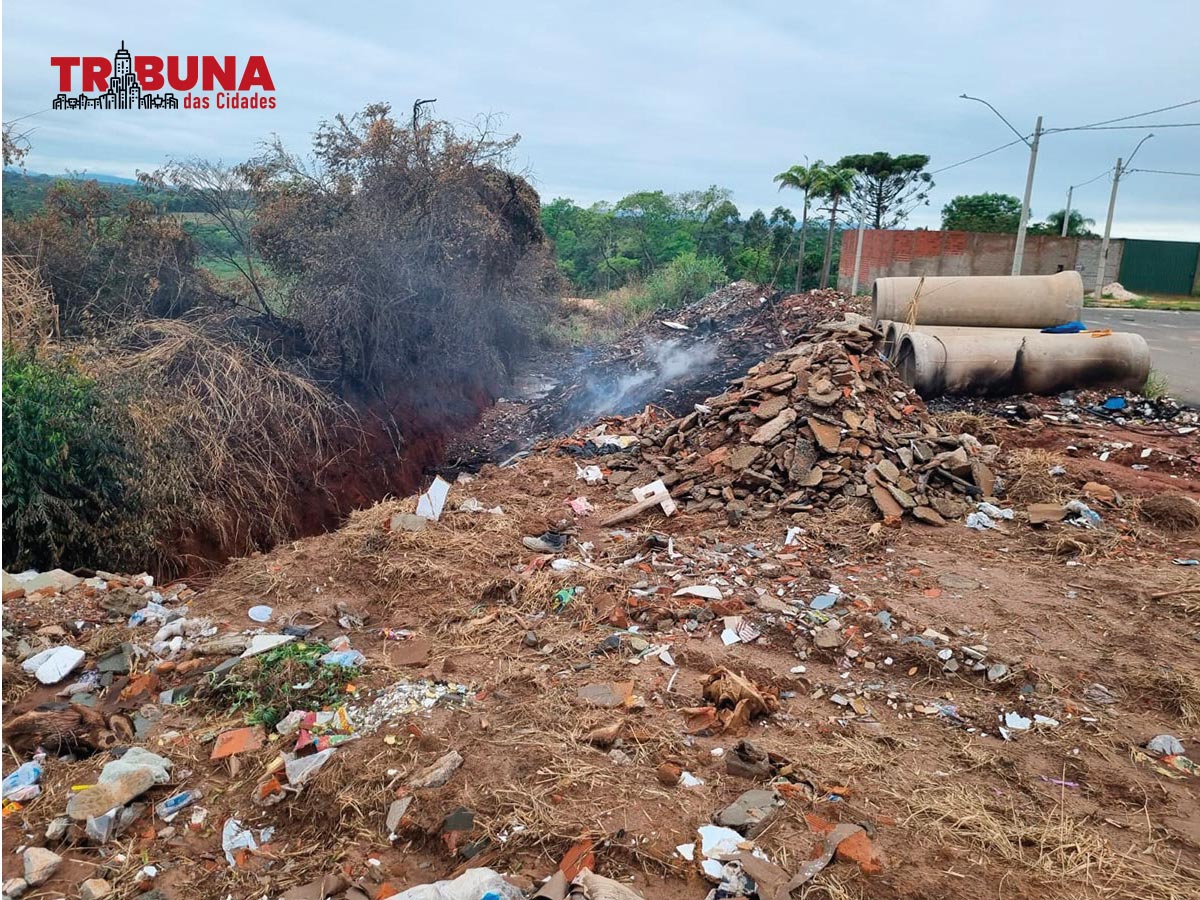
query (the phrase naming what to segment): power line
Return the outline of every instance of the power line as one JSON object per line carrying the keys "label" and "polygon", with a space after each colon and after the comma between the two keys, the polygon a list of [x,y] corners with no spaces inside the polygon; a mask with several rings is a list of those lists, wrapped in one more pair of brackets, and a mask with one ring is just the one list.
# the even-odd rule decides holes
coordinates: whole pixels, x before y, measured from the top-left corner
{"label": "power line", "polygon": [[1071,186],[1073,189],[1085,186],[1111,173],[1113,167],[1109,167],[1098,175],[1086,181],[1076,185]]}
{"label": "power line", "polygon": [[948,166],[940,168],[929,173],[932,175],[940,173],[974,161],[985,157],[1019,143],[1026,143],[1026,138],[1022,137],[1005,144]]}
{"label": "power line", "polygon": [[1200,127],[1200,122],[1192,123],[1156,123],[1133,125],[1091,126],[1084,126],[1068,128],[1047,129],[1045,133],[1059,133],[1086,130],[1135,130],[1159,128]]}
{"label": "power line", "polygon": [[1111,124],[1116,122],[1120,122],[1155,114],[1196,104],[1200,104],[1200,99],[1195,99],[1177,104],[1156,109],[1141,113],[1124,116],[1072,128],[1052,129],[1056,131],[1064,131],[1088,129]]}
{"label": "power line", "polygon": [[1129,169],[1126,173],[1144,173],[1196,177],[1200,177],[1200,172],[1186,172],[1166,170]]}

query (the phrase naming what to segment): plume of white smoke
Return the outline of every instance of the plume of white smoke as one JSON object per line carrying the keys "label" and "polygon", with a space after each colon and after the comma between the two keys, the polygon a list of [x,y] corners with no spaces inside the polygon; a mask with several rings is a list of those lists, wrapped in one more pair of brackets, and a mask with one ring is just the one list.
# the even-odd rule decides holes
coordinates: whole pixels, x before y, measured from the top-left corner
{"label": "plume of white smoke", "polygon": [[703,341],[685,344],[677,339],[658,341],[645,339],[643,355],[647,365],[642,369],[622,375],[612,382],[589,385],[588,394],[593,400],[591,412],[592,416],[630,413],[656,398],[672,383],[685,376],[702,374],[718,360],[718,349],[715,341]]}

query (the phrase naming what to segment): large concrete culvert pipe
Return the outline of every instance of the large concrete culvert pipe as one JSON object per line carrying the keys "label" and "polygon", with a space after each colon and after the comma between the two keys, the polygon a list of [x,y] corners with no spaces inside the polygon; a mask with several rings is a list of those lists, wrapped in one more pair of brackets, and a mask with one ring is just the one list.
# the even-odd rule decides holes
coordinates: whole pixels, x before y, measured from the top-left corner
{"label": "large concrete culvert pipe", "polygon": [[1083,302],[1083,283],[1078,271],[1065,271],[1053,275],[1037,276],[888,277],[876,279],[873,289],[874,319],[913,323],[919,325],[1024,328],[1044,328],[1080,319]]}
{"label": "large concrete culvert pipe", "polygon": [[[965,329],[961,326],[941,326],[911,325],[904,322],[892,322],[876,322],[876,327],[885,334],[880,349],[880,354],[885,358],[895,362],[900,339],[906,334],[913,331],[934,335],[959,333]],[[1037,333],[1037,329],[1017,328],[989,328],[985,330],[994,333],[1013,333],[1025,335]]]}
{"label": "large concrete culvert pipe", "polygon": [[1143,386],[1150,371],[1150,353],[1144,337],[1130,333],[1109,333],[1049,334],[981,328],[946,329],[938,335],[913,330],[900,337],[894,366],[902,379],[925,398],[948,395],[1002,396],[1025,393],[1051,395],[1074,389],[1137,389]]}

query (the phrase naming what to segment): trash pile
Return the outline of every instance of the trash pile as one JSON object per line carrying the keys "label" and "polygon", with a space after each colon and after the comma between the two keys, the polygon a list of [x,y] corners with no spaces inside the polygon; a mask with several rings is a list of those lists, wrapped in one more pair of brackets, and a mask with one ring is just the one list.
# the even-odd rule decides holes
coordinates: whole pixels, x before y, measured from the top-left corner
{"label": "trash pile", "polygon": [[724,510],[733,523],[748,513],[795,512],[837,508],[858,499],[871,501],[888,525],[907,515],[931,525],[941,525],[967,511],[966,499],[993,497],[997,480],[990,467],[999,451],[968,434],[951,435],[938,430],[923,403],[874,352],[881,335],[858,317],[820,325],[809,340],[770,356],[724,393],[696,406],[691,413],[664,425],[652,425],[641,436],[641,459],[653,464],[686,512]]}
{"label": "trash pile", "polygon": [[863,309],[862,302],[830,289],[786,296],[750,282],[740,281],[724,286],[680,309],[664,310],[623,337],[600,348],[587,347],[567,357],[549,361],[536,376],[537,394],[502,399],[484,413],[480,424],[453,439],[445,455],[454,467],[475,468],[486,462],[502,462],[541,440],[551,439],[605,415],[630,415],[652,401],[673,414],[686,413],[697,400],[723,389],[729,381],[772,350],[785,348],[815,323]]}

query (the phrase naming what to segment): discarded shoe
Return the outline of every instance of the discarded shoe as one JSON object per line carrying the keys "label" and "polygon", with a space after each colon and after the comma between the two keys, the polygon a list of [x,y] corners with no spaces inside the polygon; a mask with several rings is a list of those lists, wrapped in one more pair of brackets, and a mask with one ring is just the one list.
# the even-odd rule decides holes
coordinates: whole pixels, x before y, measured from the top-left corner
{"label": "discarded shoe", "polygon": [[522,537],[522,542],[525,547],[536,552],[545,553],[558,553],[565,549],[568,540],[567,535],[548,531],[537,537],[528,536]]}

